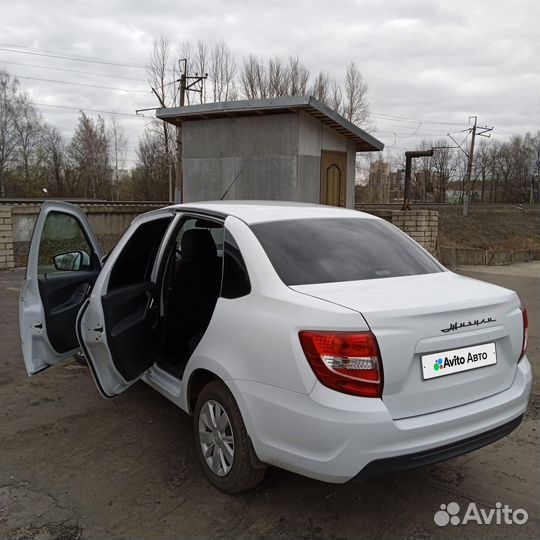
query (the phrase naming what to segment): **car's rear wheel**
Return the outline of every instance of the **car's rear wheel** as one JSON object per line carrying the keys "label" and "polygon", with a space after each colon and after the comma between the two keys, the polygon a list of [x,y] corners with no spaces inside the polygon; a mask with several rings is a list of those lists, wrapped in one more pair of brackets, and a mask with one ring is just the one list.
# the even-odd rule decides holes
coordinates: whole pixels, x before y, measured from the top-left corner
{"label": "car's rear wheel", "polygon": [[238,407],[232,395],[223,382],[215,381],[204,387],[197,399],[194,415],[194,429],[197,454],[205,474],[212,484],[220,489],[229,493],[237,493],[251,489],[260,483],[264,476],[266,468],[252,465],[253,455],[250,440]]}

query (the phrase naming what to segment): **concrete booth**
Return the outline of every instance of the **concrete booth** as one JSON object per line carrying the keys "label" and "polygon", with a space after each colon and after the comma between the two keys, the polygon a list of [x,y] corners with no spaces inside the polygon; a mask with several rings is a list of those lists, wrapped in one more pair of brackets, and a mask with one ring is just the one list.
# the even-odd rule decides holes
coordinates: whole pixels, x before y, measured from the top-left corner
{"label": "concrete booth", "polygon": [[155,116],[182,129],[183,201],[220,200],[230,186],[226,199],[250,199],[283,200],[326,204],[353,208],[355,201],[355,160],[357,152],[381,151],[384,144],[309,95],[255,100],[234,101],[158,109]]}

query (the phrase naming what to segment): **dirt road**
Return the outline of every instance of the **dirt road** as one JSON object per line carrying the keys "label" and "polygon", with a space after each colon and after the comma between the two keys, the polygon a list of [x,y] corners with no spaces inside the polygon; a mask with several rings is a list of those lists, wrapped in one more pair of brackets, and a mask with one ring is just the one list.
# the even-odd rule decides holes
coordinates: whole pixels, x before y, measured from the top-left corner
{"label": "dirt road", "polygon": [[[24,370],[18,335],[18,291],[23,276],[20,271],[0,273],[0,538],[76,539],[81,538],[303,538],[326,539],[353,538],[536,538],[539,530],[538,481],[538,278],[512,274],[511,267],[498,274],[465,272],[469,275],[516,289],[530,310],[530,333],[529,356],[534,366],[535,379],[534,397],[524,422],[510,437],[468,455],[424,469],[348,485],[325,484],[272,468],[261,486],[253,492],[238,496],[225,495],[209,485],[198,468],[193,448],[191,419],[142,382],[112,401],[99,397],[88,370],[72,361],[29,379]],[[470,502],[489,510],[498,502],[527,510],[530,519],[523,525],[472,524],[440,527],[434,523],[434,513],[453,500],[465,509]]]}

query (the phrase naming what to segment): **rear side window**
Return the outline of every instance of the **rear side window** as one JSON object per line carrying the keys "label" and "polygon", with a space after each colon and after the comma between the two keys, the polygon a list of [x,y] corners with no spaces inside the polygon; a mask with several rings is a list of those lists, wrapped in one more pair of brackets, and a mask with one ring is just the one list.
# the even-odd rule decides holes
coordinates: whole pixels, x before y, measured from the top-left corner
{"label": "rear side window", "polygon": [[244,260],[238,247],[234,239],[229,231],[225,228],[224,257],[224,269],[221,296],[225,298],[232,299],[244,296],[251,292],[251,287],[248,272]]}
{"label": "rear side window", "polygon": [[443,271],[442,267],[422,250],[411,240],[386,222],[372,219],[356,218],[324,218],[320,219],[300,219],[253,224],[251,228],[261,244],[282,281],[288,286],[308,284],[351,281],[433,273]]}

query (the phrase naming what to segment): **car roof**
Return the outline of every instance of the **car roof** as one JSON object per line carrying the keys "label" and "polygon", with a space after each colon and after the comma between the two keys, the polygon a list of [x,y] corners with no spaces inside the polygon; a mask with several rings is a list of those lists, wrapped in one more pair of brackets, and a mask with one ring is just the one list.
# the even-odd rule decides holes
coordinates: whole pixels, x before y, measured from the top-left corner
{"label": "car roof", "polygon": [[186,210],[198,210],[223,215],[230,215],[236,217],[249,224],[264,222],[294,219],[325,218],[351,218],[380,219],[372,215],[356,210],[323,205],[284,201],[230,200],[228,201],[218,201],[198,202],[181,204],[170,207],[179,211]]}

